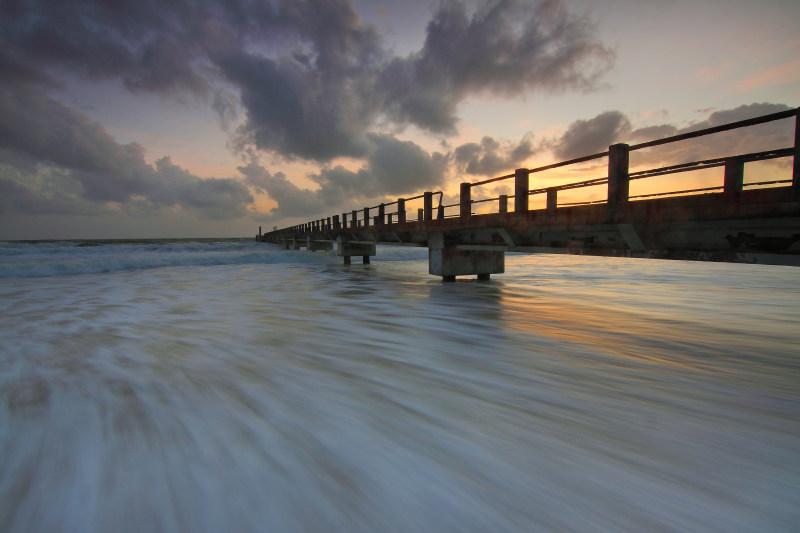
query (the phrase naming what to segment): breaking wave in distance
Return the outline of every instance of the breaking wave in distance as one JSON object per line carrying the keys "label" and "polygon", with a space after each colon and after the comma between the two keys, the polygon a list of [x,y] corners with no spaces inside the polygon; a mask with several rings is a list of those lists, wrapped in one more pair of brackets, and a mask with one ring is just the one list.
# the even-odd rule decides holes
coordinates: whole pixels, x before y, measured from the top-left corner
{"label": "breaking wave in distance", "polygon": [[[278,246],[255,242],[250,239],[187,239],[183,240],[137,240],[103,241],[98,240],[64,241],[0,242],[0,278],[21,278],[66,275],[96,274],[170,267],[241,265],[284,263],[328,263],[342,261],[332,252],[279,251]],[[393,260],[416,259],[427,257],[427,248],[388,248],[389,251],[382,251],[378,260],[389,261]]]}

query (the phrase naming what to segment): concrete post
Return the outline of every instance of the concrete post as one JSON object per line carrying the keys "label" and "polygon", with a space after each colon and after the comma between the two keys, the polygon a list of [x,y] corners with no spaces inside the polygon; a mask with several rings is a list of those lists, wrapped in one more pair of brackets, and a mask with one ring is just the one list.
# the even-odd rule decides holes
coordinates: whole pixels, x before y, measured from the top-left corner
{"label": "concrete post", "polygon": [[557,207],[557,194],[558,190],[555,188],[547,188],[547,195],[546,208],[548,214],[555,214]]}
{"label": "concrete post", "polygon": [[608,205],[611,207],[616,207],[627,203],[629,198],[629,145],[622,143],[609,146],[608,175]]}
{"label": "concrete post", "polygon": [[393,213],[389,213],[388,216],[388,224],[393,224]]}
{"label": "concrete post", "polygon": [[405,199],[398,199],[397,203],[398,207],[398,223],[406,223],[406,216]]}
{"label": "concrete post", "polygon": [[370,209],[366,206],[363,210],[363,224],[364,228],[369,226],[370,216]]}
{"label": "concrete post", "polygon": [[381,203],[378,208],[378,218],[379,222],[375,224],[384,225],[385,223],[385,204]]}
{"label": "concrete post", "polygon": [[424,210],[423,208],[419,208],[418,211],[418,222],[422,222],[424,219]]}
{"label": "concrete post", "polygon": [[726,160],[724,175],[724,192],[739,192],[743,190],[743,180],[744,160],[737,158]]}
{"label": "concrete post", "polygon": [[432,206],[433,198],[432,200],[433,192],[425,192],[423,196],[424,208],[424,220],[429,221],[433,219],[432,210]]}
{"label": "concrete post", "polygon": [[340,222],[339,215],[334,215],[333,218],[333,229],[338,230],[340,229]]}
{"label": "concrete post", "polygon": [[460,188],[460,217],[465,220],[471,216],[471,183],[461,183]]}
{"label": "concrete post", "polygon": [[515,169],[515,213],[520,214],[524,214],[528,212],[529,208],[529,170],[524,168]]}
{"label": "concrete post", "polygon": [[343,213],[342,216],[342,227],[346,229],[347,227],[348,229],[348,215],[347,213]]}
{"label": "concrete post", "polygon": [[357,225],[358,220],[357,217],[357,211],[353,209],[352,214],[351,227],[355,228]]}
{"label": "concrete post", "polygon": [[332,226],[332,219],[331,217],[327,217],[326,220],[326,230],[331,230]]}
{"label": "concrete post", "polygon": [[508,195],[501,195],[499,198],[499,213],[504,214],[508,213]]}

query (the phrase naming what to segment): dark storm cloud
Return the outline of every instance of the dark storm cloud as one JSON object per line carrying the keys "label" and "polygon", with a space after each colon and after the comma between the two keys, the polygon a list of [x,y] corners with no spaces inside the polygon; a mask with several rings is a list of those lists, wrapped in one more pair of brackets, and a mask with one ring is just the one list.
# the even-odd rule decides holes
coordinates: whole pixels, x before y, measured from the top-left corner
{"label": "dark storm cloud", "polygon": [[456,112],[458,104],[471,94],[488,93],[503,96],[514,96],[533,90],[588,90],[594,88],[599,78],[610,66],[613,60],[613,53],[596,39],[592,25],[587,19],[569,12],[561,2],[548,0],[538,3],[510,0],[494,0],[483,2],[471,17],[462,1],[441,1],[428,27],[425,45],[420,51],[405,58],[394,58],[381,73],[381,85],[387,94],[387,111],[392,118],[401,122],[408,122],[429,130],[439,132],[453,132],[457,121]]}
{"label": "dark storm cloud", "polygon": [[622,113],[618,111],[606,111],[589,120],[578,120],[570,124],[566,131],[553,147],[553,151],[557,158],[564,160],[571,159],[600,152],[606,151],[610,145],[621,141],[630,132],[631,126],[629,119]]}
{"label": "dark storm cloud", "polygon": [[[570,13],[560,1],[486,0],[471,16],[461,0],[440,1],[429,24],[425,44],[419,52],[403,58],[390,55],[375,27],[361,22],[350,0],[203,1],[83,0],[76,2],[7,0],[0,26],[0,67],[8,84],[53,85],[62,73],[93,80],[120,79],[132,90],[203,95],[220,83],[232,84],[240,95],[246,121],[238,136],[259,148],[286,156],[325,161],[338,156],[363,156],[369,148],[367,136],[376,122],[385,118],[437,132],[454,130],[457,106],[470,95],[484,92],[511,97],[533,89],[591,89],[612,60],[612,53],[597,40],[588,19]],[[217,99],[213,104],[217,109],[230,110]]]}
{"label": "dark storm cloud", "polygon": [[454,159],[460,169],[470,175],[489,176],[511,171],[528,158],[535,154],[537,150],[532,146],[532,139],[531,135],[525,135],[515,147],[507,142],[498,141],[488,136],[483,137],[480,143],[468,143],[458,146],[454,152]]}
{"label": "dark storm cloud", "polygon": [[278,172],[273,174],[261,166],[255,163],[251,163],[246,166],[239,167],[239,171],[244,175],[247,183],[259,191],[267,193],[271,198],[277,202],[278,206],[272,209],[270,214],[274,216],[299,217],[309,217],[319,214],[325,209],[325,205],[319,198],[317,193],[308,189],[302,189],[288,180],[284,173]]}
{"label": "dark storm cloud", "polygon": [[[228,218],[242,215],[253,199],[246,187],[238,180],[214,178],[201,179],[176,166],[167,158],[160,159],[154,166],[146,163],[144,148],[134,143],[123,145],[116,142],[101,125],[90,120],[84,115],[35,90],[27,91],[0,90],[0,150],[15,157],[4,157],[5,192],[14,199],[5,206],[35,213],[43,205],[50,205],[54,211],[63,212],[69,203],[69,209],[103,210],[101,206],[91,204],[107,202],[144,204],[156,207],[179,206],[194,210],[205,218]],[[8,185],[12,180],[17,186]]]}
{"label": "dark storm cloud", "polygon": [[44,196],[33,191],[29,187],[10,179],[0,177],[0,214],[13,213],[20,213],[40,215],[45,214],[78,215],[85,214],[90,207],[72,197],[59,193]]}
{"label": "dark storm cloud", "polygon": [[678,130],[678,127],[668,124],[662,124],[664,125],[649,126],[636,129],[630,132],[630,140],[634,142],[645,142],[675,135]]}
{"label": "dark storm cloud", "polygon": [[255,189],[266,193],[280,205],[270,212],[274,215],[310,217],[316,215],[322,215],[334,208],[354,208],[353,202],[382,196],[397,197],[423,189],[432,190],[443,185],[448,159],[446,155],[439,153],[430,154],[412,142],[398,140],[390,136],[370,134],[368,138],[367,156],[364,165],[358,170],[354,171],[341,166],[323,167],[318,173],[308,176],[320,186],[316,190],[302,189],[291,183],[283,173],[279,172],[274,174],[254,163],[238,169],[246,178],[246,182]]}
{"label": "dark storm cloud", "polygon": [[390,136],[372,134],[368,139],[370,145],[365,165],[357,171],[351,171],[339,166],[332,168],[323,168],[320,173],[311,177],[320,185],[319,195],[327,205],[336,205],[346,198],[369,198],[386,195],[395,196],[412,193],[422,189],[431,190],[443,185],[445,172],[448,160],[446,155],[439,153],[430,154],[412,142],[398,140]]}
{"label": "dark storm cloud", "polygon": [[[240,112],[242,119],[230,145],[250,155],[263,151],[288,159],[320,161],[324,167],[313,177],[320,185],[309,204],[302,204],[298,190],[281,174],[261,176],[263,189],[280,202],[281,212],[310,212],[346,198],[404,194],[441,185],[448,160],[443,154],[429,154],[416,145],[376,131],[411,124],[432,132],[454,132],[459,105],[472,95],[487,94],[511,97],[533,90],[591,90],[613,61],[613,53],[598,41],[589,19],[569,12],[561,1],[485,0],[471,13],[463,0],[443,0],[435,6],[422,49],[403,58],[390,53],[376,27],[362,22],[350,0],[174,0],[167,2],[152,0],[5,0],[0,21],[0,70],[4,79],[0,105],[0,150],[9,155],[6,164],[28,161],[30,183],[14,180],[22,189],[7,188],[17,199],[42,193],[43,169],[62,170],[59,183],[81,206],[112,202],[132,206],[181,206],[211,217],[238,216],[252,199],[244,182],[227,179],[200,179],[164,160],[148,165],[142,145],[117,143],[99,124],[48,96],[53,90],[84,81],[120,81],[131,91],[151,92],[178,98],[199,97],[218,111],[223,127],[230,127]],[[504,163],[523,159],[530,147],[520,145],[516,153],[492,154],[489,148],[466,163],[469,172],[489,172]],[[340,156],[362,158],[363,166],[357,172],[327,164]]]}

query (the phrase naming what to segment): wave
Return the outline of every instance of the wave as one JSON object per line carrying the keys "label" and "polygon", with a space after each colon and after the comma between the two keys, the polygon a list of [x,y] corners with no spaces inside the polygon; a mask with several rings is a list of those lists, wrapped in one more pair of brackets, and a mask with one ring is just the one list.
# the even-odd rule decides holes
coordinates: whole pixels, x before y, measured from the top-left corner
{"label": "wave", "polygon": [[[248,239],[191,239],[185,240],[57,241],[0,242],[0,278],[23,278],[107,273],[170,267],[196,267],[209,266],[305,263],[324,264],[338,263],[342,260],[334,252],[308,252],[304,250],[280,250],[276,245],[254,242]],[[379,246],[377,261],[401,261],[427,258],[427,248]]]}

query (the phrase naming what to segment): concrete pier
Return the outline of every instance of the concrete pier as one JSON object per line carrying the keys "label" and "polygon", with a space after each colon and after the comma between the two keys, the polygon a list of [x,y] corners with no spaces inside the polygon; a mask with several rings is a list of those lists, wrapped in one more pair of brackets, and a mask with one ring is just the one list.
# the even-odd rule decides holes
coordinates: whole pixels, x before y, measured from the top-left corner
{"label": "concrete pier", "polygon": [[376,256],[376,244],[374,243],[347,241],[342,238],[340,235],[337,239],[337,256],[344,258],[344,264],[351,264],[351,256],[361,256],[364,264],[370,264],[370,256]]}
{"label": "concrete pier", "polygon": [[490,279],[490,275],[504,273],[504,250],[502,246],[460,244],[448,242],[443,232],[431,232],[428,236],[429,262],[429,273],[433,275],[442,276],[443,281],[455,281],[456,276],[477,275],[479,280],[485,281]]}
{"label": "concrete pier", "polygon": [[307,251],[317,251],[321,250],[324,251],[328,251],[333,250],[333,242],[329,240],[314,240],[311,236],[307,236]]}
{"label": "concrete pier", "polygon": [[[348,264],[353,256],[361,256],[366,264],[376,252],[376,244],[429,247],[429,273],[451,282],[458,276],[477,276],[480,281],[504,272],[504,252],[563,253],[609,256],[800,265],[800,107],[632,145],[620,143],[609,146],[608,150],[529,169],[520,167],[512,173],[471,183],[461,183],[459,202],[443,205],[444,191],[427,191],[419,195],[356,210],[308,222],[263,234],[260,227],[258,239],[287,249],[301,244],[311,250],[331,250],[334,238],[338,244],[338,254]],[[794,121],[795,145],[750,153],[738,153],[655,168],[630,168],[632,153],[657,146],[786,119]],[[719,185],[688,189],[631,195],[630,182],[683,172],[709,170],[719,168]],[[538,177],[543,171],[603,159],[607,161],[607,174],[558,185]],[[745,181],[745,167],[751,163],[793,157],[792,173],[760,182]],[[605,185],[606,199],[587,199],[581,202],[559,201],[561,192]],[[503,194],[493,199],[483,186],[513,179],[514,195]],[[538,209],[531,209],[530,196],[539,196]],[[416,209],[417,219],[409,221],[405,216]],[[434,217],[433,196],[440,197]],[[531,179],[541,185],[531,190]],[[514,199],[513,211],[508,201]]]}

